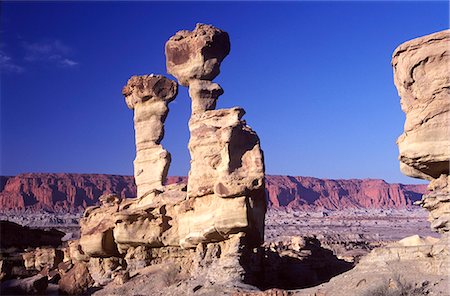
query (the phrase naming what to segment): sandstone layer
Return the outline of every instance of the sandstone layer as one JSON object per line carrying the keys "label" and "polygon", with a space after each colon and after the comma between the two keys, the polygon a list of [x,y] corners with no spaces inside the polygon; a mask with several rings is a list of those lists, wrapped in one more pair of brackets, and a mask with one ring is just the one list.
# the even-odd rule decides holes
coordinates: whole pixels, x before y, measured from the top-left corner
{"label": "sandstone layer", "polygon": [[449,136],[450,84],[449,65],[450,61],[449,54],[450,30],[446,30],[409,41],[404,43],[397,48],[393,54],[392,63],[394,70],[394,81],[401,99],[401,106],[406,115],[406,119],[404,127],[404,132],[397,141],[399,148],[401,167],[402,172],[409,176],[430,180],[438,178],[443,174],[448,175],[450,154],[449,143]]}
{"label": "sandstone layer", "polygon": [[142,197],[154,188],[161,188],[167,176],[171,158],[170,153],[164,149],[160,144],[164,134],[164,122],[167,116],[169,110],[167,105],[177,96],[177,84],[161,75],[132,76],[122,91],[125,97],[127,106],[134,111],[134,120],[136,147],[136,158],[134,161],[134,174],[137,187],[137,196]]}
{"label": "sandstone layer", "polygon": [[450,204],[448,179],[450,166],[450,139],[449,135],[450,113],[450,30],[445,30],[406,42],[399,46],[393,54],[392,63],[394,70],[394,79],[401,101],[402,110],[406,113],[406,119],[404,127],[404,132],[398,139],[400,166],[402,172],[408,176],[430,180],[429,188],[432,192],[424,196],[421,204],[430,211],[430,217],[431,227],[438,232],[448,232],[450,228]]}
{"label": "sandstone layer", "polygon": [[73,253],[85,263],[94,282],[100,286],[112,281],[122,283],[128,279],[131,272],[162,261],[176,265],[178,269],[191,276],[204,276],[214,282],[232,283],[241,281],[250,276],[246,265],[252,248],[258,247],[264,240],[264,220],[266,208],[264,162],[258,136],[241,120],[245,110],[238,107],[214,111],[217,98],[224,92],[219,85],[210,81],[219,74],[219,65],[231,49],[228,34],[210,25],[198,25],[193,32],[180,31],[166,43],[166,51],[168,72],[174,75],[182,85],[189,85],[192,99],[192,115],[189,123],[191,138],[189,144],[191,156],[191,167],[187,184],[165,184],[171,156],[160,144],[164,134],[164,122],[168,114],[168,103],[174,99],[177,93],[177,84],[161,75],[132,76],[122,91],[128,107],[134,110],[134,125],[136,133],[136,158],[134,162],[134,173],[138,197],[132,199],[113,194],[104,194],[99,199],[99,205],[87,208],[80,222],[81,236]]}

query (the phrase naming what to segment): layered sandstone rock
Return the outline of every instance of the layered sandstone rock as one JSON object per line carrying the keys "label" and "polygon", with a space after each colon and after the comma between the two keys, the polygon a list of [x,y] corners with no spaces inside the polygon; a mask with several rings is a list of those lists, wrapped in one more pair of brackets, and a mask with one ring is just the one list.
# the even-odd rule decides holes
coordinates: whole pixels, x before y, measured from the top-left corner
{"label": "layered sandstone rock", "polygon": [[402,109],[406,114],[404,132],[397,141],[399,148],[401,168],[402,172],[408,176],[430,180],[431,182],[429,188],[432,192],[424,196],[421,204],[430,211],[431,228],[439,232],[448,232],[450,228],[450,203],[448,184],[450,152],[450,139],[449,135],[450,117],[450,77],[449,72],[450,30],[446,30],[409,41],[399,46],[394,52],[392,62],[394,69],[394,78],[401,100]]}
{"label": "layered sandstone rock", "polygon": [[111,281],[124,282],[127,278],[126,274],[152,264],[171,262],[185,273],[194,276],[200,274],[215,282],[228,282],[243,279],[246,275],[245,259],[252,248],[260,245],[264,236],[264,218],[266,209],[264,163],[258,136],[243,121],[244,110],[238,107],[214,111],[217,98],[224,92],[220,86],[210,81],[218,75],[220,63],[228,53],[230,45],[227,33],[208,25],[198,25],[193,32],[182,31],[168,41],[166,45],[168,71],[184,85],[189,85],[193,103],[192,116],[189,124],[191,135],[189,146],[192,159],[188,184],[165,184],[171,155],[159,145],[164,135],[164,121],[168,113],[168,104],[177,94],[177,84],[161,75],[133,76],[123,90],[128,108],[135,110],[134,122],[136,134],[136,158],[134,162],[137,199],[123,199],[120,195],[106,194],[99,198],[100,205],[87,208],[80,222],[81,227],[80,250],[77,242],[69,243],[69,253],[74,262],[85,262],[91,276],[97,284],[103,285]]}
{"label": "layered sandstone rock", "polygon": [[136,158],[134,161],[134,174],[137,187],[137,196],[142,197],[147,194],[153,189],[157,188],[161,188],[167,176],[171,158],[170,153],[164,149],[160,144],[164,134],[164,122],[169,111],[168,104],[174,99],[177,94],[177,84],[161,75],[132,76],[122,91],[125,97],[127,105],[130,109],[134,110],[134,120],[136,147]]}
{"label": "layered sandstone rock", "polygon": [[264,215],[266,208],[264,184],[264,162],[258,136],[242,119],[245,111],[238,107],[228,109],[214,110],[218,97],[223,94],[222,87],[211,81],[220,73],[220,65],[230,50],[230,44],[228,34],[210,25],[198,24],[193,31],[180,31],[166,43],[166,63],[168,72],[176,77],[181,85],[188,86],[192,102],[192,115],[189,122],[190,138],[188,146],[191,157],[191,166],[186,196],[192,201],[192,211],[183,218],[185,222],[179,232],[186,232],[185,228],[193,234],[183,242],[192,245],[204,241],[206,237],[217,238],[249,229],[256,244],[262,241],[264,228]]}

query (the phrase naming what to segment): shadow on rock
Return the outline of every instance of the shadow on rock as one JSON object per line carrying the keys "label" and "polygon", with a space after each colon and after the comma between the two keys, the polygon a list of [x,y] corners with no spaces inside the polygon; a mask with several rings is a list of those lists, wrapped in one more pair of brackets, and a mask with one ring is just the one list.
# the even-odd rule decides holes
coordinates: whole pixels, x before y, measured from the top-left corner
{"label": "shadow on rock", "polygon": [[[243,280],[247,283],[253,285],[263,290],[275,288],[288,290],[312,287],[327,282],[333,277],[354,268],[354,264],[337,258],[332,251],[322,247],[319,241],[315,238],[304,238],[299,243],[295,244],[283,242],[272,243],[260,249],[250,257],[250,261],[243,263],[247,270],[246,274],[252,275]],[[260,268],[255,267],[260,265]]]}

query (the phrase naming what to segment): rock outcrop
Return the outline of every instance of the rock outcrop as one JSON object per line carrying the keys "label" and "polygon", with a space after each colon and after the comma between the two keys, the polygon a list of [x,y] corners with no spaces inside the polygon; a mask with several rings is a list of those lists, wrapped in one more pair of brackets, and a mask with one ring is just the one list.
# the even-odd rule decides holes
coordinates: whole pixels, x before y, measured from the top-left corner
{"label": "rock outcrop", "polygon": [[169,111],[168,104],[177,96],[177,84],[173,81],[161,75],[132,76],[122,91],[125,97],[127,106],[134,111],[134,119],[136,150],[136,158],[134,161],[134,174],[137,187],[137,197],[142,197],[147,194],[153,189],[160,189],[165,181],[168,171],[171,159],[170,153],[164,149],[160,144],[164,134],[164,122]]}
{"label": "rock outcrop", "polygon": [[164,262],[175,264],[182,272],[195,277],[200,274],[214,282],[232,283],[248,277],[245,262],[253,248],[260,246],[264,238],[264,220],[266,208],[264,163],[258,137],[242,119],[245,110],[238,107],[214,111],[216,100],[224,91],[211,80],[219,74],[220,63],[229,52],[230,45],[227,33],[208,25],[198,25],[193,32],[180,31],[166,43],[166,49],[168,72],[174,75],[182,85],[190,86],[190,93],[193,102],[192,114],[189,124],[191,137],[189,145],[192,161],[187,184],[165,184],[171,156],[160,144],[164,134],[164,121],[168,114],[168,103],[174,99],[177,93],[177,84],[161,75],[133,76],[123,90],[127,106],[135,111],[134,122],[136,134],[136,158],[134,162],[137,197],[132,199],[113,194],[104,194],[99,199],[100,205],[87,208],[81,221],[81,237],[79,242],[72,242],[68,250],[86,263],[92,279],[101,286],[111,281],[122,282],[127,280],[129,272],[153,264]]}
{"label": "rock outcrop", "polygon": [[438,232],[448,232],[450,228],[450,200],[448,183],[450,154],[450,139],[449,135],[450,117],[450,77],[449,73],[450,53],[450,30],[446,30],[405,42],[399,46],[393,54],[392,63],[394,70],[394,79],[401,101],[401,105],[406,117],[404,132],[398,139],[400,166],[402,172],[406,175],[431,181],[429,188],[432,192],[424,196],[421,204],[430,211],[430,217],[431,227]]}

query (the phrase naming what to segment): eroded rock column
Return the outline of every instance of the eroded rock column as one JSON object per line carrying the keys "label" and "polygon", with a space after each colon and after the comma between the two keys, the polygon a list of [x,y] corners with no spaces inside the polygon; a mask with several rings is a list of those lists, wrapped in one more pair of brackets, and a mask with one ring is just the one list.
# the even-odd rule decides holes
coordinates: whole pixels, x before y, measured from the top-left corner
{"label": "eroded rock column", "polygon": [[180,84],[189,87],[189,93],[192,100],[192,113],[189,123],[190,136],[189,147],[191,158],[187,195],[192,204],[192,210],[181,217],[179,230],[182,246],[191,247],[206,241],[221,241],[236,233],[242,233],[249,238],[249,244],[257,245],[262,242],[264,231],[264,218],[266,207],[264,184],[264,160],[258,136],[242,119],[245,112],[241,107],[226,109],[214,110],[219,96],[223,94],[222,87],[211,81],[220,73],[220,64],[230,51],[230,41],[227,33],[210,25],[198,24],[193,31],[180,31],[165,44],[167,71],[178,79]]}
{"label": "eroded rock column", "polygon": [[160,75],[132,76],[122,91],[125,97],[127,105],[130,109],[134,110],[134,119],[136,150],[136,157],[134,161],[134,174],[137,187],[137,197],[140,198],[150,193],[152,190],[161,188],[166,179],[171,159],[170,153],[162,147],[160,143],[164,135],[164,122],[169,111],[168,104],[174,99],[177,94],[177,83]]}
{"label": "eroded rock column", "polygon": [[429,219],[433,230],[440,232],[448,232],[450,228],[449,162],[450,158],[450,71],[449,67],[450,63],[450,30],[446,30],[405,42],[399,46],[393,54],[392,63],[394,71],[394,81],[401,99],[401,106],[406,115],[406,119],[404,127],[404,132],[397,140],[399,151],[400,169],[406,175],[431,181],[428,188],[431,192],[423,196],[421,205],[430,211]]}

